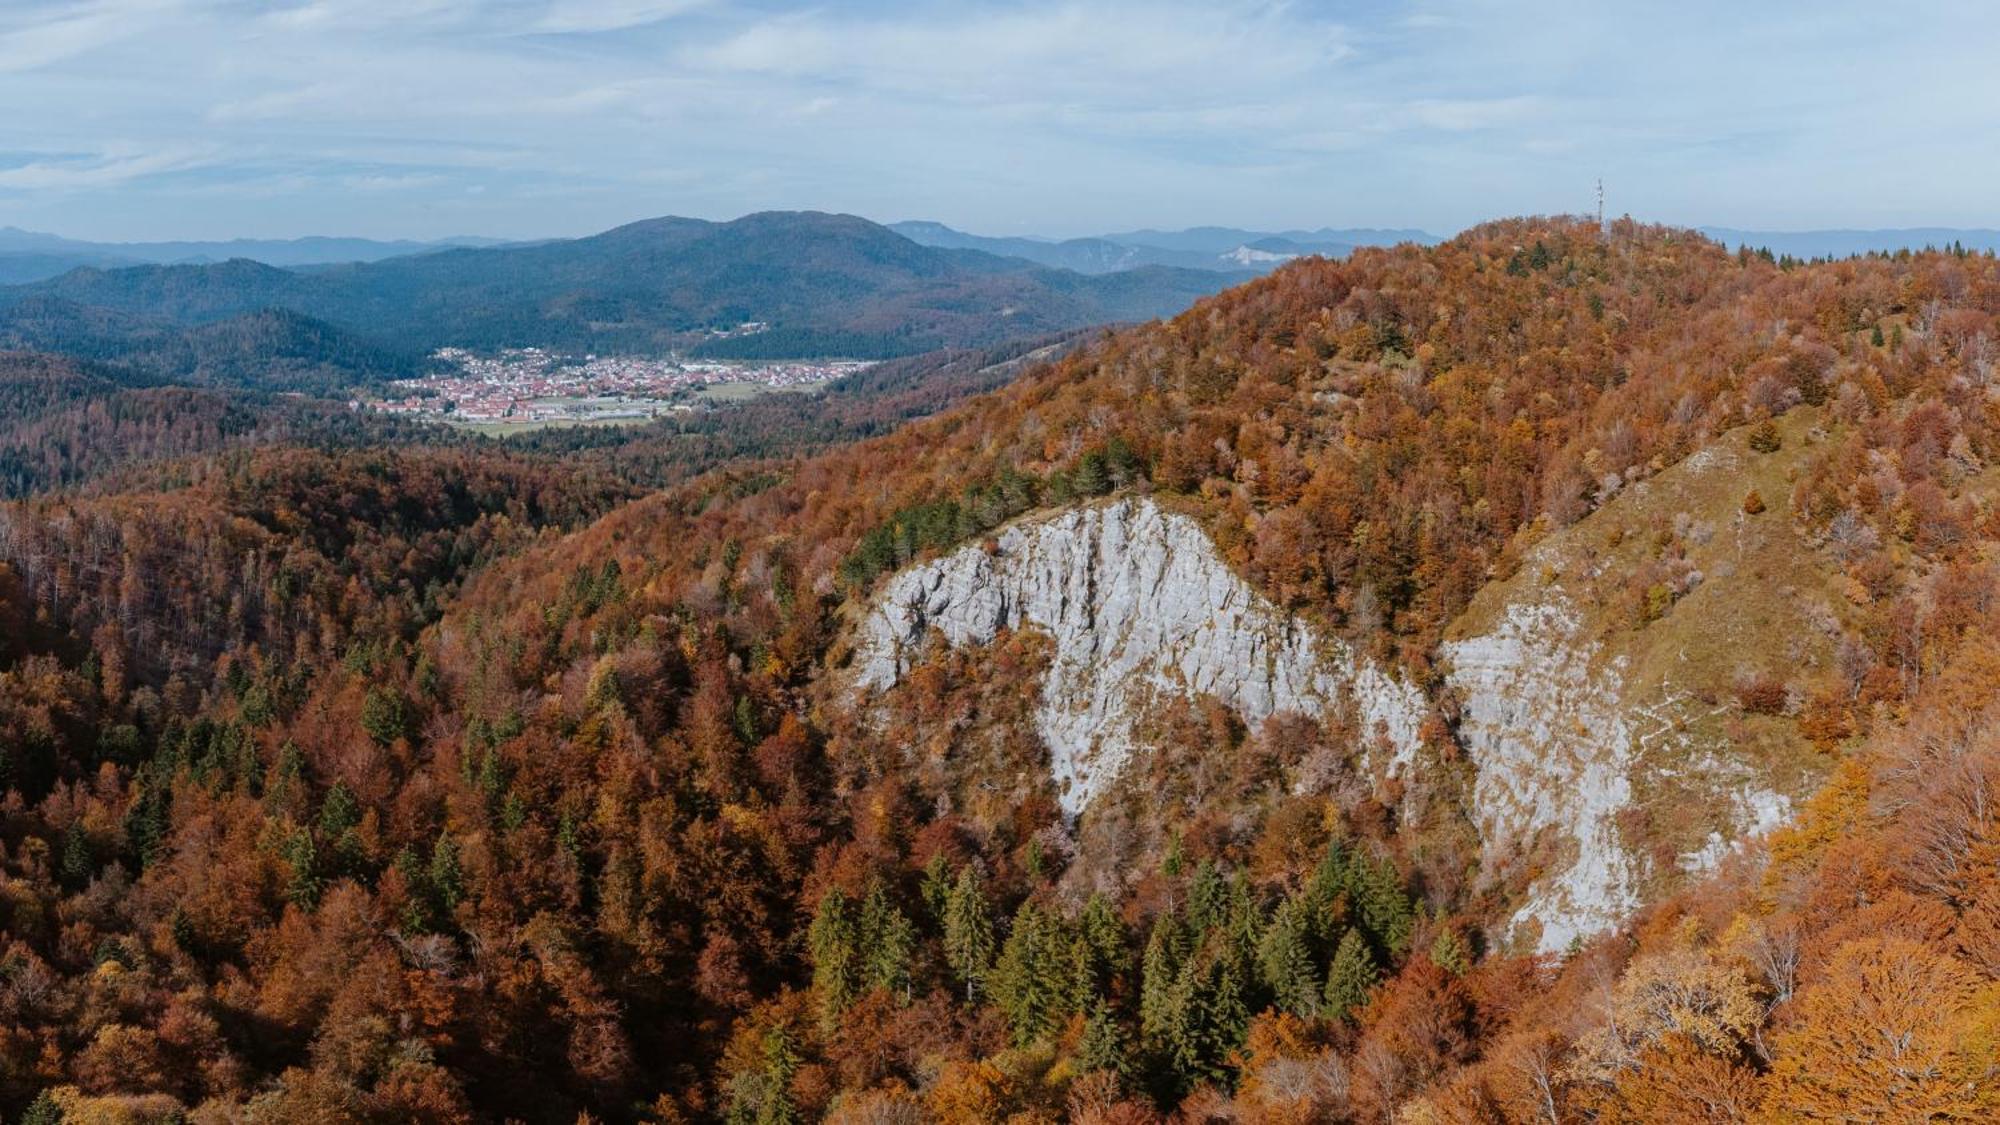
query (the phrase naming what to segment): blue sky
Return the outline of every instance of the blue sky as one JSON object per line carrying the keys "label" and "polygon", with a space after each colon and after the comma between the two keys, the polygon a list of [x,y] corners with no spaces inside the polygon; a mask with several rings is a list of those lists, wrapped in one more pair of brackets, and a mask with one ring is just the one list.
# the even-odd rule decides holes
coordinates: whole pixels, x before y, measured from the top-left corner
{"label": "blue sky", "polygon": [[2000,5],[1990,3],[1568,2],[1102,2],[744,4],[697,0],[0,0],[0,223],[106,240],[352,234],[386,237],[566,235],[665,213],[721,218],[772,207],[851,211],[881,220],[933,218],[979,232],[1068,235],[1144,226],[1420,226],[1444,233],[1495,215],[1584,210],[1601,173],[1614,210],[1665,221],[1786,229],[1828,226],[2000,225]]}

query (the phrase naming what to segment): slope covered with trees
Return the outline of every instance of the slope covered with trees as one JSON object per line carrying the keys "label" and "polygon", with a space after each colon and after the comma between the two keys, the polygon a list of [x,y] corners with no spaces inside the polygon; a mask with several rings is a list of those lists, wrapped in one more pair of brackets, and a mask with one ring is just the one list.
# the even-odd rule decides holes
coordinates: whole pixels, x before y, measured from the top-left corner
{"label": "slope covered with trees", "polygon": [[[33,352],[0,352],[0,497],[11,498],[89,485],[111,476],[144,482],[160,462],[190,459],[222,450],[277,444],[297,444],[325,448],[419,444],[466,444],[446,430],[350,409],[346,405],[298,396],[163,382],[125,367]],[[116,490],[128,486],[112,482],[103,487]]]}
{"label": "slope covered with trees", "polygon": [[[1100,339],[996,392],[883,436],[805,459],[721,469],[590,518],[621,493],[561,463],[473,454],[249,454],[218,460],[186,489],[21,503],[4,510],[0,698],[15,774],[2,809],[1,1098],[12,1112],[318,1120],[960,1121],[1803,1120],[1990,1117],[1996,1084],[1989,721],[1996,605],[1989,502],[2000,263],[1937,253],[1788,267],[1667,228],[1522,219],[1478,228],[1449,243],[1298,263],[1159,324]],[[1792,827],[1733,859],[1719,878],[1562,957],[1528,958],[1506,948],[1465,846],[1465,775],[1448,698],[1426,724],[1423,784],[1391,784],[1365,770],[1359,731],[1282,717],[1250,731],[1199,701],[1165,717],[1152,827],[1114,844],[1116,881],[1045,787],[1001,802],[939,763],[974,745],[1030,777],[1040,748],[1010,736],[1047,656],[1027,631],[977,651],[938,650],[866,709],[842,690],[846,621],[882,574],[1030,511],[1129,489],[1189,512],[1264,595],[1435,686],[1441,636],[1478,590],[1536,542],[1744,426],[1752,449],[1785,439],[1771,419],[1804,404],[1827,420],[1788,493],[1759,492],[1754,518],[1791,521],[1845,578],[1858,624],[1836,670],[1746,688],[1722,706],[1793,721],[1821,749],[1832,781]],[[1324,784],[1302,791],[1273,783],[1283,763],[1325,761]]]}
{"label": "slope covered with trees", "polygon": [[145,382],[176,382],[262,392],[301,392],[324,395],[420,374],[428,368],[424,351],[383,346],[319,320],[278,307],[255,306],[195,323],[180,323],[173,316],[148,307],[133,311],[81,304],[62,298],[34,296],[0,303],[0,347],[66,355],[118,370],[127,379]]}

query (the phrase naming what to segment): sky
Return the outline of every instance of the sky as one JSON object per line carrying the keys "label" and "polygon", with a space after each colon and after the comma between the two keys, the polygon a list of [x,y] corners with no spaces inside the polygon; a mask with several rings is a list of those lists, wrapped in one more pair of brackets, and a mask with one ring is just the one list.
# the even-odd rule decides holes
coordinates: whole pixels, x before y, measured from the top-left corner
{"label": "sky", "polygon": [[980,233],[1067,236],[1141,227],[1419,227],[1444,234],[1499,215],[1587,211],[1601,175],[1612,211],[1658,221],[1786,230],[1826,227],[2000,226],[2000,3],[1692,1],[1241,2],[1237,0],[743,3],[682,0],[0,0],[0,223],[99,240],[350,235],[390,238],[566,236],[669,213],[721,219],[768,208],[849,211],[881,221],[929,218]]}

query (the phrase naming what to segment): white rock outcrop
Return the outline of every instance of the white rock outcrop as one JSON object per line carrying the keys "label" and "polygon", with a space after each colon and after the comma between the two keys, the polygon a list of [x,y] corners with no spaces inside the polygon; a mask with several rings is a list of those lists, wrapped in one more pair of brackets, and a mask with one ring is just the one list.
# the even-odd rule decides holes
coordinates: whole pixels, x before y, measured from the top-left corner
{"label": "white rock outcrop", "polygon": [[1427,702],[1416,689],[1271,605],[1229,570],[1204,532],[1191,519],[1164,511],[1149,499],[1124,499],[1014,523],[998,533],[994,549],[976,544],[894,575],[874,602],[857,637],[857,680],[863,688],[885,689],[900,680],[934,628],[954,646],[985,644],[1003,629],[1035,628],[1051,636],[1055,647],[1036,716],[1062,806],[1074,818],[1107,789],[1136,748],[1135,721],[1160,693],[1209,694],[1235,709],[1252,727],[1281,710],[1316,716],[1349,699],[1367,731],[1385,733],[1400,765],[1414,753]]}
{"label": "white rock outcrop", "polygon": [[1616,818],[1632,801],[1633,736],[1624,714],[1619,661],[1597,668],[1598,646],[1581,637],[1578,616],[1551,590],[1547,601],[1511,605],[1493,630],[1441,648],[1451,665],[1448,681],[1461,698],[1459,737],[1477,770],[1472,801],[1487,866],[1517,854],[1548,833],[1558,839],[1562,855],[1512,919],[1515,927],[1530,919],[1540,922],[1539,950],[1553,953],[1611,926],[1638,907],[1638,866],[1621,842]]}

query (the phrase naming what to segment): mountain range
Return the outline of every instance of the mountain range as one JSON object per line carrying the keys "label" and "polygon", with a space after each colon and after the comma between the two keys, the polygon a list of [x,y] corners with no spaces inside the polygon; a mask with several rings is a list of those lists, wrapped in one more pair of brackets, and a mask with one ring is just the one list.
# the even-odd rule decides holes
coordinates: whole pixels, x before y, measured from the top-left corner
{"label": "mountain range", "polygon": [[[1358,246],[1388,246],[1406,242],[1433,246],[1441,237],[1417,228],[1337,228],[1266,230],[1204,225],[1180,230],[1141,229],[1065,239],[1031,235],[991,236],[968,233],[939,222],[910,220],[884,224],[891,230],[923,245],[949,249],[970,249],[1088,274],[1113,272],[1150,264],[1234,272],[1250,269],[1262,272],[1291,257],[1315,254],[1339,258]],[[97,242],[9,227],[0,227],[0,285],[39,281],[79,267],[115,268],[149,264],[202,264],[242,259],[288,268],[376,261],[455,248],[490,248],[528,241],[462,236],[430,240],[383,240],[353,237],[311,236],[288,239],[177,240],[145,242]],[[1703,226],[1701,232],[1732,247],[1746,245],[1806,259],[1959,245],[1976,250],[2000,250],[2000,229],[1939,227],[1779,231]]]}
{"label": "mountain range", "polygon": [[1151,265],[1110,273],[1083,274],[974,250],[923,246],[872,222],[846,215],[770,212],[725,222],[670,217],[630,224],[592,237],[493,247],[457,247],[369,262],[287,269],[239,258],[217,263],[78,268],[54,278],[0,290],[0,339],[16,346],[82,352],[105,360],[148,356],[184,333],[279,309],[290,332],[325,341],[342,355],[420,357],[438,347],[541,346],[582,351],[654,353],[674,349],[743,359],[835,355],[875,359],[948,347],[978,346],[1095,324],[1142,320],[1170,314],[1248,274]]}
{"label": "mountain range", "polygon": [[113,268],[146,264],[196,264],[242,258],[282,267],[296,267],[345,262],[371,261],[446,248],[501,245],[503,240],[467,237],[422,241],[313,236],[290,239],[239,239],[208,241],[98,242],[79,240],[9,226],[0,228],[0,284],[16,284],[48,278],[81,266]]}
{"label": "mountain range", "polygon": [[2000,251],[2000,229],[1931,227],[1887,229],[1833,229],[1794,231],[1765,231],[1703,226],[1702,233],[1733,248],[1743,246],[1768,249],[1777,254],[1801,258],[1844,258],[1862,254],[1960,247],[1975,251]]}
{"label": "mountain range", "polygon": [[1211,226],[1175,231],[1141,230],[1062,240],[1020,236],[997,237],[969,234],[929,220],[892,223],[889,228],[925,245],[983,251],[1084,273],[1101,273],[1152,265],[1231,272],[1265,272],[1297,256],[1316,255],[1342,258],[1358,246],[1412,242],[1429,245],[1438,239],[1420,230],[1330,229],[1271,232]]}
{"label": "mountain range", "polygon": [[[1296,257],[1314,255],[1341,258],[1360,246],[1435,245],[1440,237],[1419,229],[1331,228],[1267,231],[1207,225],[1176,231],[1145,229],[1069,239],[1017,236],[994,237],[969,234],[935,222],[907,221],[889,224],[892,229],[926,245],[979,250],[1087,273],[1130,268],[1140,264],[1161,264],[1193,269],[1266,272]],[[1704,234],[1731,247],[1763,248],[1796,258],[1843,258],[1861,254],[1959,246],[1976,251],[2000,251],[2000,229],[1933,227],[1888,229],[1756,230],[1711,226],[1699,228]]]}

